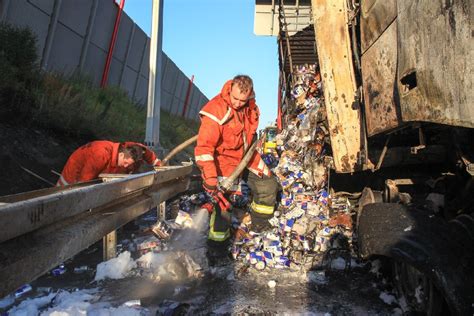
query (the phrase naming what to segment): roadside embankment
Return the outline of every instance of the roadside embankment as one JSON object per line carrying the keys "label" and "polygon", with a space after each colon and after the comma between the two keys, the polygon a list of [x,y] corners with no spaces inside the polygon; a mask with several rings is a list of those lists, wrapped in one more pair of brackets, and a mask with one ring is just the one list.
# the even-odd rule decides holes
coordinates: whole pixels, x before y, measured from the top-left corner
{"label": "roadside embankment", "polygon": [[[0,195],[13,194],[47,187],[56,182],[58,176],[50,170],[60,172],[68,157],[77,147],[94,140],[130,141],[143,142],[145,137],[146,108],[135,100],[130,99],[128,95],[118,87],[99,88],[87,77],[76,74],[69,76],[57,73],[46,73],[41,71],[38,64],[37,45],[35,35],[29,29],[22,29],[0,23],[0,119]],[[160,142],[165,151],[170,149],[196,134],[199,126],[198,122],[181,118],[162,111],[160,126]],[[188,148],[178,159],[185,160],[192,156],[192,148]]]}

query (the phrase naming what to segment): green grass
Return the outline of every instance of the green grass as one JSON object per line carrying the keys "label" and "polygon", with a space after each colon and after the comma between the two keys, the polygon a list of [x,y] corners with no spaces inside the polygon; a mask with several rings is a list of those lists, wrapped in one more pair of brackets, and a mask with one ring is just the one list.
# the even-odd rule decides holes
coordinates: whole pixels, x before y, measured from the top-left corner
{"label": "green grass", "polygon": [[43,88],[39,93],[39,106],[33,113],[35,121],[68,134],[77,135],[89,135],[98,139],[108,139],[118,141],[128,140],[133,141],[143,141],[145,134],[145,124],[146,112],[133,103],[124,91],[116,87],[109,87],[102,89],[95,87],[86,77],[74,76],[69,78],[56,74],[44,74]]}
{"label": "green grass", "polygon": [[[176,117],[177,116],[172,115],[165,111],[161,111],[160,126],[160,140],[161,144],[164,148],[171,149],[177,145],[190,138],[197,134],[200,124],[199,122]],[[192,147],[191,146],[186,149],[187,154],[193,155]]]}
{"label": "green grass", "polygon": [[[56,73],[43,73],[39,71],[36,50],[36,39],[34,33],[27,29],[20,29],[4,24],[0,24],[0,101],[0,120],[22,122],[26,120],[63,134],[89,139],[106,139],[116,141],[134,141],[143,142],[145,137],[146,110],[138,104],[134,103],[123,90],[118,87],[107,87],[103,89],[96,86],[86,76],[76,75],[69,77]],[[198,131],[199,123],[169,114],[161,110],[160,139],[161,145],[167,149],[171,149],[185,140],[195,135]]]}

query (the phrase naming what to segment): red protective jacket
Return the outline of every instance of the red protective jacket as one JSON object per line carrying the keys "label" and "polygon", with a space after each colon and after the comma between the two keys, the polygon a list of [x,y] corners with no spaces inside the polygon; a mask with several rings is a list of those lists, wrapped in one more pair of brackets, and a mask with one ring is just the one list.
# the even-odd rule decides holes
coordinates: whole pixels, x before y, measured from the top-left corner
{"label": "red protective jacket", "polygon": [[[259,117],[259,111],[254,98],[250,99],[246,105],[238,110],[232,108],[230,99],[231,79],[223,85],[221,93],[208,102],[200,111],[201,121],[195,152],[196,163],[202,172],[202,176],[206,184],[210,186],[217,185],[217,177],[228,177],[235,169],[244,156],[244,151],[249,147],[258,127]],[[248,167],[248,169],[260,176],[270,172],[256,151]]]}
{"label": "red protective jacket", "polygon": [[[104,173],[112,173],[125,174],[135,172],[143,161],[138,161],[127,168],[117,166],[118,156],[118,152],[120,143],[116,143],[108,141],[94,141],[82,146],[72,153],[63,169],[61,176],[56,185],[60,186],[93,180],[98,178],[99,174]],[[152,165],[159,165],[160,161],[156,157],[155,153],[142,144],[131,142],[126,142],[122,145],[126,147],[136,145],[144,148],[143,160]]]}

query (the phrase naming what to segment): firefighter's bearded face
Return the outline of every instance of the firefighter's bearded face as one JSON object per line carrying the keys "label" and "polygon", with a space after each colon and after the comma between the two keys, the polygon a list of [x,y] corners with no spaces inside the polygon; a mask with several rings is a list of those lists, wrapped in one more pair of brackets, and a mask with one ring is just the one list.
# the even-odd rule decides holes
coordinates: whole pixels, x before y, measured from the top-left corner
{"label": "firefighter's bearded face", "polygon": [[243,107],[247,102],[249,98],[251,91],[243,92],[241,90],[237,85],[233,85],[230,92],[230,97],[231,103],[233,108],[237,110]]}
{"label": "firefighter's bearded face", "polygon": [[118,155],[118,160],[117,165],[120,167],[127,168],[133,164],[134,164],[135,161],[134,160],[131,156],[124,154],[126,153],[120,152]]}

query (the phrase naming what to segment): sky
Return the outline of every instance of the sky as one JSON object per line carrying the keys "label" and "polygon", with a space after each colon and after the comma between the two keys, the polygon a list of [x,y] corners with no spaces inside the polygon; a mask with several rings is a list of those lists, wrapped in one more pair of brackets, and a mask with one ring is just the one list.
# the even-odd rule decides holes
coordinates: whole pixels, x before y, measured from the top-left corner
{"label": "sky", "polygon": [[[277,110],[278,54],[276,37],[262,36],[257,36],[253,33],[255,0],[162,0],[164,5],[163,14],[163,50],[189,79],[194,74],[194,84],[210,99],[219,93],[224,83],[238,74],[247,74],[253,79],[256,98],[261,114],[259,127],[263,128],[270,123],[275,121]],[[151,16],[152,0],[126,0],[124,10],[149,36],[151,31]]]}

